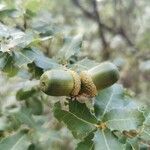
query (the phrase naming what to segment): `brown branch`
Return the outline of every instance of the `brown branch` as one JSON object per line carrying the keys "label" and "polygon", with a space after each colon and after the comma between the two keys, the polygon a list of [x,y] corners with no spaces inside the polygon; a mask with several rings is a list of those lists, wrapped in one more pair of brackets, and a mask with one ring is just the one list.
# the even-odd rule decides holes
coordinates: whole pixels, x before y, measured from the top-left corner
{"label": "brown branch", "polygon": [[[126,33],[123,29],[122,27],[115,29],[107,25],[100,20],[99,25],[100,26],[107,31],[115,35],[118,34],[122,36],[125,40],[128,45],[134,47],[135,49],[135,47],[134,43],[130,40]],[[94,15],[92,14],[94,13],[87,10],[80,4],[79,0],[72,0],[75,5],[82,11],[84,15],[90,19],[92,19],[92,20],[97,22],[97,17]],[[94,3],[97,1],[93,0],[92,0],[93,2],[94,6],[95,5]]]}
{"label": "brown branch", "polygon": [[101,19],[99,15],[97,4],[96,0],[91,0],[92,4],[92,7],[93,11],[91,12],[87,10],[83,7],[79,1],[80,0],[72,0],[75,5],[83,12],[85,16],[91,19],[97,23],[99,32],[98,31],[99,35],[99,36],[101,39],[103,47],[103,58],[104,60],[109,59],[110,55],[110,52],[108,50],[108,45],[109,45],[106,40],[104,32],[106,32],[103,30],[108,30],[112,32],[112,29],[108,27],[103,24],[102,25]]}
{"label": "brown branch", "polygon": [[118,34],[119,34],[125,39],[127,44],[132,47],[136,47],[135,46],[132,42],[128,37],[125,31],[121,26],[118,30]]}
{"label": "brown branch", "polygon": [[[80,8],[80,9],[87,18],[88,16],[88,18],[93,20],[96,21],[96,19],[95,15],[92,14],[94,13],[87,10],[80,4],[79,0],[72,0],[75,5],[79,8]],[[102,23],[100,23],[103,28],[108,31],[114,33],[116,32],[114,29],[101,22]]]}
{"label": "brown branch", "polygon": [[95,19],[98,25],[99,35],[101,39],[103,47],[103,51],[102,55],[103,54],[102,58],[104,59],[102,60],[106,60],[110,58],[110,52],[108,46],[109,48],[109,45],[106,39],[105,34],[104,28],[102,24],[102,23],[98,10],[97,1],[95,0],[91,0],[92,2],[93,8],[93,12],[95,16]]}
{"label": "brown branch", "polygon": [[102,40],[103,47],[106,48],[107,46],[107,42],[105,37],[104,30],[102,29],[104,29],[102,25],[100,16],[99,16],[97,4],[96,0],[92,0],[93,8],[94,13],[95,17],[96,20],[99,28],[99,34]]}
{"label": "brown branch", "polygon": [[79,0],[72,0],[75,5],[79,8],[80,8],[80,9],[84,14],[85,16],[93,20],[95,20],[95,17],[92,12],[91,12],[87,10],[80,4]]}

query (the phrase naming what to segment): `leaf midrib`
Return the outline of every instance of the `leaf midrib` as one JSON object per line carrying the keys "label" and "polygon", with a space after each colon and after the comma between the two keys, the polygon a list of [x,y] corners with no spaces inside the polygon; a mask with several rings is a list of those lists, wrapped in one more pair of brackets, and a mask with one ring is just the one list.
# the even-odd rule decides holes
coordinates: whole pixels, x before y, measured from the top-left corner
{"label": "leaf midrib", "polygon": [[112,102],[112,98],[114,94],[113,95],[113,90],[112,93],[108,102],[103,112],[102,117],[103,118],[107,111],[108,105],[109,107],[111,100]]}
{"label": "leaf midrib", "polygon": [[102,132],[106,146],[107,150],[110,150],[109,147],[108,143],[103,130],[102,131]]}
{"label": "leaf midrib", "polygon": [[120,119],[112,119],[105,122],[111,122],[115,121],[117,121],[115,122],[120,121],[133,120],[135,120],[135,118],[131,117],[132,118]]}
{"label": "leaf midrib", "polygon": [[17,145],[26,135],[23,135],[16,143],[10,150],[16,150],[14,149]]}
{"label": "leaf midrib", "polygon": [[[84,120],[81,118],[80,118],[74,114],[69,111],[65,111],[67,112],[75,117],[79,120],[83,122],[91,125],[96,127],[96,124],[94,124],[85,120]],[[67,116],[67,114],[63,116],[63,118]]]}

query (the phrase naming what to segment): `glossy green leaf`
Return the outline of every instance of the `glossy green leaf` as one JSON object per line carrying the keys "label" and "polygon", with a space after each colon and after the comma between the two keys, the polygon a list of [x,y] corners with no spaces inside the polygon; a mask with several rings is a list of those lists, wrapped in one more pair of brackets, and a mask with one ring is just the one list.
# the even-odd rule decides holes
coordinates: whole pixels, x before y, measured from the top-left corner
{"label": "glossy green leaf", "polygon": [[148,116],[147,114],[147,116],[144,123],[143,124],[142,128],[141,126],[140,136],[143,140],[148,141],[150,140],[150,112]]}
{"label": "glossy green leaf", "polygon": [[119,142],[117,138],[112,134],[110,130],[106,129],[107,130],[98,130],[95,134],[94,140],[95,146],[95,150],[123,150],[125,149],[125,145]]}
{"label": "glossy green leaf", "polygon": [[36,130],[37,126],[37,125],[32,116],[30,111],[32,111],[30,109],[26,108],[21,108],[23,109],[17,112],[12,114],[11,116],[17,121],[18,121],[18,123],[24,124],[30,127],[31,128],[35,128]]}
{"label": "glossy green leaf", "polygon": [[26,33],[22,31],[15,28],[9,27],[5,25],[1,24],[0,25],[0,36],[1,44],[0,51],[5,52],[7,52],[21,48],[24,48],[30,44],[36,39],[33,38],[35,38],[33,33],[32,32],[28,33]]}
{"label": "glossy green leaf", "polygon": [[127,142],[126,146],[126,150],[140,150],[140,147],[138,142],[138,138],[134,138],[132,139],[128,139]]}
{"label": "glossy green leaf", "polygon": [[57,26],[54,24],[53,24],[52,20],[53,22],[51,14],[49,11],[45,11],[43,12],[39,12],[35,18],[34,16],[34,19],[32,21],[32,25],[31,25],[34,30],[39,34],[41,38],[44,37],[52,37],[57,34],[61,32],[60,31],[62,32],[62,25],[61,27]]}
{"label": "glossy green leaf", "polygon": [[0,10],[0,17],[8,17],[9,15],[9,17],[13,16],[13,13],[16,12],[16,9],[11,8],[9,9],[5,8],[7,9],[4,9]]}
{"label": "glossy green leaf", "polygon": [[45,70],[51,69],[53,68],[57,68],[62,67],[54,61],[55,60],[49,58],[45,56],[44,55],[41,51],[35,48],[27,48],[25,49],[24,49],[15,55],[15,58],[16,66],[17,64],[20,68],[23,64],[27,64],[33,62],[34,62],[36,66]]}
{"label": "glossy green leaf", "polygon": [[15,62],[14,61],[13,56],[6,52],[4,53],[0,52],[0,68],[3,72],[7,73],[7,75],[11,77],[17,74],[19,70],[17,67],[17,66],[14,65]]}
{"label": "glossy green leaf", "polygon": [[0,150],[27,150],[30,144],[30,142],[26,134],[22,132],[18,132],[18,133],[13,134],[15,135],[10,135],[10,136],[4,139],[0,142]]}
{"label": "glossy green leaf", "polygon": [[[39,33],[34,32],[32,31],[28,31],[24,32],[18,29],[14,28],[1,24],[0,25],[0,42],[1,44],[0,51],[5,52],[15,51],[16,53],[16,50],[20,50],[29,46],[33,45],[34,43],[38,43],[48,39],[52,37],[48,35],[40,37]],[[22,54],[18,52],[17,56]],[[28,59],[23,56],[22,57],[23,59]]]}
{"label": "glossy green leaf", "polygon": [[73,56],[79,53],[82,45],[82,37],[80,36],[76,36],[76,37],[68,39],[67,38],[64,45],[57,55],[57,57],[56,57],[60,62],[64,62],[65,64],[65,60],[67,62],[71,56]]}
{"label": "glossy green leaf", "polygon": [[104,115],[104,119],[103,120],[106,124],[107,127],[111,130],[117,130],[121,131],[121,132],[125,130],[128,131],[133,130],[137,130],[141,125],[142,127],[143,121],[144,123],[144,118],[143,113],[137,110],[119,109],[112,109],[112,110],[108,112]]}
{"label": "glossy green leaf", "polygon": [[69,111],[78,117],[80,117],[80,118],[94,124],[98,123],[97,122],[97,120],[95,116],[93,116],[95,115],[91,113],[89,108],[87,107],[85,103],[81,103],[75,100],[74,101],[70,100],[69,103]]}
{"label": "glossy green leaf", "polygon": [[6,117],[0,117],[0,132],[5,130],[7,125],[7,121]]}
{"label": "glossy green leaf", "polygon": [[80,71],[83,70],[88,70],[100,64],[98,63],[93,60],[91,60],[87,58],[84,59],[80,61],[79,61],[72,66],[74,68]]}
{"label": "glossy green leaf", "polygon": [[113,109],[125,108],[125,106],[127,110],[128,108],[126,107],[133,108],[138,106],[134,106],[134,104],[129,105],[131,101],[132,104],[132,100],[127,98],[126,97],[124,93],[123,87],[122,86],[118,84],[114,84],[114,85],[101,91],[100,90],[98,94],[95,98],[95,103],[94,105],[95,113],[98,119],[102,119],[106,113]]}
{"label": "glossy green leaf", "polygon": [[71,112],[66,110],[63,110],[61,107],[60,102],[56,102],[58,103],[55,103],[54,110],[54,115],[59,121],[63,121],[67,126],[69,130],[70,129],[72,133],[75,138],[83,139],[85,137],[90,133],[96,128],[94,124],[88,121],[90,120],[92,119],[88,119],[88,115],[85,119],[85,117],[83,117],[83,113],[82,112],[79,117],[77,110],[78,112],[77,108],[76,111]]}
{"label": "glossy green leaf", "polygon": [[94,150],[94,144],[93,140],[94,136],[94,133],[90,133],[87,137],[83,138],[85,139],[79,143],[78,144],[76,148],[76,150]]}

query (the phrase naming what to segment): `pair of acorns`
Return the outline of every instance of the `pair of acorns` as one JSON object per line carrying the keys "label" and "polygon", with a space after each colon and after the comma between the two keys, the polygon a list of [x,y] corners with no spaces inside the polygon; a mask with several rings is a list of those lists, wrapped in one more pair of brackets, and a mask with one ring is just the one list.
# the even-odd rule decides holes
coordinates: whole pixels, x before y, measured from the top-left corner
{"label": "pair of acorns", "polygon": [[114,84],[119,78],[119,72],[116,66],[113,64],[109,62],[104,62],[99,65],[92,68],[86,71],[82,71],[79,73],[69,69],[53,69],[44,73],[43,74],[40,79],[40,87],[42,91],[48,95],[55,96],[69,96],[76,97],[74,96],[84,95],[89,97],[93,97],[97,95],[98,91],[110,86]]}

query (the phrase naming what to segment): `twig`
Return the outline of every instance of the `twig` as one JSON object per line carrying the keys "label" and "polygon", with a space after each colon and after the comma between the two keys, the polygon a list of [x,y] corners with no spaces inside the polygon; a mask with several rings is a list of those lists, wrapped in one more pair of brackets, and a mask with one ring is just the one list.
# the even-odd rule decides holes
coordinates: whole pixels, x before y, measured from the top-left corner
{"label": "twig", "polygon": [[[124,28],[120,27],[115,29],[116,28],[111,27],[104,23],[100,20],[99,25],[100,26],[105,30],[115,35],[119,34],[120,35],[123,37],[128,45],[134,47],[135,49],[135,45],[134,44],[129,38],[124,30],[121,30]],[[97,22],[97,19],[95,15],[92,14],[94,13],[87,10],[80,4],[79,0],[72,0],[75,5],[83,12],[85,16],[92,20]],[[91,0],[93,1],[97,2],[95,0]]]}
{"label": "twig", "polygon": [[92,0],[93,10],[97,24],[98,24],[99,34],[100,37],[102,42],[103,48],[103,59],[106,60],[110,58],[110,52],[108,46],[109,48],[109,45],[106,39],[105,35],[104,31],[105,32],[101,22],[102,22],[98,11],[97,1],[96,0]]}

